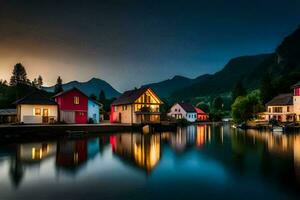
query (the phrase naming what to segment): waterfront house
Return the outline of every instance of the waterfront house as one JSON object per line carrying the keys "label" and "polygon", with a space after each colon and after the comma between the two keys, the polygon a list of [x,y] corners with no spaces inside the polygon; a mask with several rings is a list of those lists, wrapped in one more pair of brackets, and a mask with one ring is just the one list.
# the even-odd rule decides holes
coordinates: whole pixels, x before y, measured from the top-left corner
{"label": "waterfront house", "polygon": [[90,98],[88,100],[88,118],[89,122],[98,123],[100,122],[100,109],[102,108],[102,104],[98,102],[97,101]]}
{"label": "waterfront house", "polygon": [[111,110],[110,119],[111,123],[118,123],[139,124],[160,123],[160,107],[163,103],[161,99],[154,92],[151,88],[141,88],[124,92],[120,97],[111,104]]}
{"label": "waterfront house", "polygon": [[197,119],[197,112],[194,106],[188,103],[175,103],[171,108],[168,114],[167,115],[173,118],[178,119],[185,119],[189,122],[195,122]]}
{"label": "waterfront house", "polygon": [[295,114],[295,119],[296,121],[300,121],[300,80],[299,82],[292,86],[294,92],[293,101],[293,110]]}
{"label": "waterfront house", "polygon": [[267,120],[269,120],[273,118],[279,121],[280,122],[285,122],[294,121],[295,119],[294,107],[293,102],[293,94],[289,93],[287,94],[281,94],[275,97],[270,101],[266,104],[267,110],[267,111],[262,114],[264,119]]}
{"label": "waterfront house", "polygon": [[80,124],[86,124],[88,121],[88,96],[87,96],[77,88],[72,88],[74,89],[67,90],[60,93],[54,96],[56,102],[57,102],[59,109],[59,113],[60,121],[62,122]]}
{"label": "waterfront house", "polygon": [[40,91],[37,90],[21,99],[18,100],[14,103],[17,107],[17,120],[19,123],[32,124],[41,124],[54,123],[57,121],[58,117],[58,108],[57,103],[49,98]]}
{"label": "waterfront house", "polygon": [[199,108],[195,107],[195,108],[197,115],[197,121],[207,121],[208,119],[208,114],[207,114],[202,110]]}

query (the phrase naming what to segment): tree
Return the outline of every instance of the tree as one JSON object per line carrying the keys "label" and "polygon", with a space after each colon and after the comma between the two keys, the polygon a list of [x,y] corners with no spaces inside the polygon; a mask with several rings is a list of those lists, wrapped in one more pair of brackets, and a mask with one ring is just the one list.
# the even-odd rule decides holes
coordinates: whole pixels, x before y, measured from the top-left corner
{"label": "tree", "polygon": [[103,105],[105,103],[106,99],[105,92],[102,90],[101,89],[99,96],[99,103],[100,101]]}
{"label": "tree", "polygon": [[213,101],[212,106],[212,110],[215,111],[222,111],[224,106],[224,103],[222,98],[220,97],[216,97]]}
{"label": "tree", "polygon": [[57,82],[55,86],[54,92],[55,94],[59,93],[63,91],[62,82],[62,80],[60,76],[57,78]]}
{"label": "tree", "polygon": [[[28,84],[28,82],[26,70],[24,66],[20,63],[17,63],[14,67],[12,77],[11,75],[10,84],[12,86],[14,86],[21,83],[22,84]],[[30,84],[30,81],[29,82]]]}
{"label": "tree", "polygon": [[240,123],[244,122],[248,122],[248,121],[256,118],[258,113],[263,111],[264,109],[264,107],[261,101],[259,92],[258,91],[254,91],[252,92],[246,96],[241,96],[237,97],[235,101],[232,106],[232,116],[235,122]]}
{"label": "tree", "polygon": [[246,90],[243,85],[242,81],[238,81],[234,87],[232,93],[232,99],[234,102],[236,98],[240,96],[245,96],[247,94]]}
{"label": "tree", "polygon": [[0,79],[0,85],[7,86],[7,81],[5,80]]}
{"label": "tree", "polygon": [[38,82],[36,78],[34,78],[34,79],[31,83],[31,84],[33,87],[37,87],[38,86]]}
{"label": "tree", "polygon": [[272,83],[272,79],[270,74],[266,74],[263,78],[260,85],[260,93],[261,99],[263,104],[265,104],[269,101],[274,97],[275,93],[274,87]]}
{"label": "tree", "polygon": [[96,100],[97,100],[97,96],[95,94],[91,94],[90,97],[91,99]]}
{"label": "tree", "polygon": [[43,84],[43,79],[41,75],[39,75],[37,81],[37,86],[40,90],[42,88]]}

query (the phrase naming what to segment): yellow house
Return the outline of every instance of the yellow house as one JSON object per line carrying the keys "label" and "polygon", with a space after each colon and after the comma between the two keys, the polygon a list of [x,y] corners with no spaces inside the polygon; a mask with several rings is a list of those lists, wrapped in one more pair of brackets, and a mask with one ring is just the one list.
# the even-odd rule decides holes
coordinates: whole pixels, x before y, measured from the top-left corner
{"label": "yellow house", "polygon": [[57,121],[58,111],[58,107],[56,102],[50,99],[46,96],[40,91],[37,90],[14,103],[17,105],[17,120],[19,123],[30,124],[42,124],[53,123]]}
{"label": "yellow house", "polygon": [[290,93],[286,94],[281,94],[275,97],[270,101],[266,104],[267,110],[268,111],[264,112],[264,116],[265,120],[269,120],[273,118],[281,122],[290,122],[294,121],[295,117],[293,102],[293,94],[288,94]]}
{"label": "yellow house", "polygon": [[111,110],[110,121],[113,123],[118,123],[139,124],[160,123],[160,107],[163,103],[161,100],[154,92],[151,88],[141,88],[124,92],[120,97],[111,104]]}

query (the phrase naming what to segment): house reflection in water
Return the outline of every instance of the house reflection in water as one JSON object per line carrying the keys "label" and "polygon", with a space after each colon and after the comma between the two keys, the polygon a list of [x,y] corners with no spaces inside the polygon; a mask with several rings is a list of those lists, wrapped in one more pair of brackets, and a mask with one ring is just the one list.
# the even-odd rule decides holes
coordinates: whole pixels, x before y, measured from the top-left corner
{"label": "house reflection in water", "polygon": [[57,149],[57,153],[56,162],[57,166],[61,167],[65,169],[69,169],[71,170],[75,169],[87,161],[87,140],[76,140],[72,141],[62,141],[58,142]]}
{"label": "house reflection in water", "polygon": [[293,158],[295,171],[295,175],[296,175],[298,180],[300,181],[300,135],[298,134],[291,134],[289,135],[285,134],[281,134],[277,135],[270,132],[258,132],[254,130],[249,130],[246,132],[246,136],[251,138],[252,143],[254,144],[259,142],[263,142],[266,146],[268,151],[272,154],[279,156],[282,158],[289,158],[289,157]]}
{"label": "house reflection in water", "polygon": [[210,142],[211,137],[210,134],[210,130],[207,125],[199,125],[197,126],[196,139],[196,145],[199,149],[200,148],[204,147],[205,143]]}
{"label": "house reflection in water", "polygon": [[31,163],[40,163],[40,161],[48,157],[55,155],[56,151],[56,143],[32,143],[28,144],[24,144],[20,145],[20,158],[22,162]]}
{"label": "house reflection in water", "polygon": [[55,155],[56,151],[56,143],[23,143],[25,144],[16,145],[15,147],[15,151],[14,156],[11,156],[10,171],[10,176],[13,183],[16,187],[18,187],[21,181],[27,167],[34,166],[39,166],[40,163],[45,159]]}
{"label": "house reflection in water", "polygon": [[113,153],[121,158],[126,161],[129,161],[139,168],[146,170],[147,174],[151,172],[157,164],[160,159],[161,153],[160,134],[156,134],[146,135],[130,133],[122,133],[122,134],[111,136],[110,141],[112,147]]}

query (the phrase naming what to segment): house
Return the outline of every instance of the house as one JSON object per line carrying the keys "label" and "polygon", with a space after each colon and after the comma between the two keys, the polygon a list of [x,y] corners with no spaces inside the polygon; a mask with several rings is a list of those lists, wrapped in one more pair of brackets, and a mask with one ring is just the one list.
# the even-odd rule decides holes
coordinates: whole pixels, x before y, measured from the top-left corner
{"label": "house", "polygon": [[199,108],[195,107],[195,108],[197,115],[197,121],[207,121],[208,119],[208,114],[207,114],[202,110]]}
{"label": "house", "polygon": [[58,108],[57,103],[49,98],[40,91],[37,90],[21,99],[18,100],[14,103],[17,107],[17,120],[19,123],[32,124],[53,123],[57,121],[58,119]]}
{"label": "house", "polygon": [[196,110],[194,106],[188,103],[175,103],[171,108],[168,114],[167,115],[173,118],[178,119],[185,119],[189,122],[195,122],[197,119],[197,114]]}
{"label": "house", "polygon": [[292,86],[293,90],[294,90],[293,103],[293,110],[295,114],[295,119],[296,121],[300,121],[300,80],[299,82]]}
{"label": "house", "polygon": [[151,88],[141,88],[124,92],[120,97],[111,104],[111,110],[110,119],[111,123],[120,123],[137,124],[160,123],[160,107],[163,103],[161,99],[157,96]]}
{"label": "house", "polygon": [[262,117],[266,120],[269,120],[273,118],[281,122],[285,122],[294,121],[295,119],[294,107],[293,102],[293,98],[294,100],[293,94],[289,93],[287,94],[281,94],[275,97],[270,101],[266,104],[267,110],[267,111],[263,113],[264,117]]}
{"label": "house", "polygon": [[72,89],[61,92],[54,96],[55,100],[55,101],[58,105],[59,109],[59,115],[60,121],[68,123],[82,124],[86,124],[88,121],[88,96],[87,96],[77,88],[72,88]]}
{"label": "house", "polygon": [[7,124],[16,123],[17,121],[17,110],[15,109],[0,109],[0,124]]}
{"label": "house", "polygon": [[102,108],[102,104],[98,102],[97,101],[90,98],[88,100],[88,119],[89,121],[92,120],[94,124],[95,123],[99,123],[100,121],[100,109]]}

